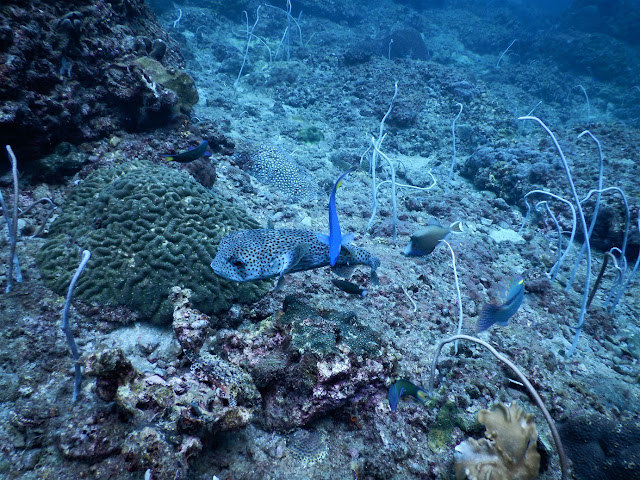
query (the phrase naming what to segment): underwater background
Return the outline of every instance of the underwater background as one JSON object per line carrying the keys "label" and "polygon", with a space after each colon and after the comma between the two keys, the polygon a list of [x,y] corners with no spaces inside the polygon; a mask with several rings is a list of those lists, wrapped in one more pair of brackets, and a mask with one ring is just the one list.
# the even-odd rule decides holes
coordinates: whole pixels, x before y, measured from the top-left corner
{"label": "underwater background", "polygon": [[640,2],[629,0],[520,1],[516,0],[291,0],[84,1],[1,0],[0,9],[0,309],[0,479],[397,479],[640,479],[640,264]]}

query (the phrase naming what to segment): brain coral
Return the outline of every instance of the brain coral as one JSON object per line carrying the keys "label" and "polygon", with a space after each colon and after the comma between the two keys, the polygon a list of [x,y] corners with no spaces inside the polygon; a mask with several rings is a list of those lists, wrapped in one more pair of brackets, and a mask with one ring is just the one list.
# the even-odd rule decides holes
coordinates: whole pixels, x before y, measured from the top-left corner
{"label": "brain coral", "polygon": [[60,294],[65,294],[84,248],[93,252],[85,273],[80,277],[74,293],[79,299],[100,305],[125,305],[137,311],[145,318],[159,324],[168,323],[172,317],[172,307],[168,299],[171,286],[179,286],[193,290],[192,304],[202,312],[211,315],[229,308],[234,301],[251,302],[267,290],[264,282],[239,284],[225,280],[215,275],[209,266],[220,239],[230,231],[258,227],[257,223],[243,212],[196,182],[186,172],[141,161],[132,161],[114,167],[98,169],[75,187],[63,207],[63,212],[51,226],[49,236],[36,259],[46,284]]}
{"label": "brain coral", "polygon": [[572,417],[559,427],[559,432],[566,449],[568,455],[572,461],[575,477],[584,480],[615,480],[619,479],[632,480],[640,480],[640,422],[635,418],[622,419],[612,418],[600,414],[592,413]]}

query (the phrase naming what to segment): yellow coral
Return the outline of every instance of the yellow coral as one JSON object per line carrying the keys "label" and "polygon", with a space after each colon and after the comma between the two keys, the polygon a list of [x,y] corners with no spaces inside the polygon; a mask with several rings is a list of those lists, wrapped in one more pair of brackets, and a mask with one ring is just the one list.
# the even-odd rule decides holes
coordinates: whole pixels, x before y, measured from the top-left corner
{"label": "yellow coral", "polygon": [[496,404],[489,410],[481,410],[478,414],[478,421],[486,427],[485,434],[486,438],[478,440],[468,439],[457,446],[454,455],[454,468],[457,480],[534,480],[538,475],[540,464],[540,456],[536,449],[538,433],[532,415],[526,413],[515,401],[508,406],[501,403]]}

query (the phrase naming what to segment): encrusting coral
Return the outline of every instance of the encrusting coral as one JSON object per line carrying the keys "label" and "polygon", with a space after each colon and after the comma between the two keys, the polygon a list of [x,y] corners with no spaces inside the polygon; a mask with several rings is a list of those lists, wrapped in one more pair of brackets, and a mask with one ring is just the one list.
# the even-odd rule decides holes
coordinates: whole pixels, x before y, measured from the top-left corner
{"label": "encrusting coral", "polygon": [[534,480],[538,475],[540,464],[540,456],[536,449],[538,434],[532,415],[527,413],[515,401],[507,406],[502,403],[497,403],[489,410],[484,409],[478,412],[478,421],[486,427],[485,434],[486,438],[478,440],[471,438],[464,441],[455,448],[454,459],[454,468],[457,480]]}

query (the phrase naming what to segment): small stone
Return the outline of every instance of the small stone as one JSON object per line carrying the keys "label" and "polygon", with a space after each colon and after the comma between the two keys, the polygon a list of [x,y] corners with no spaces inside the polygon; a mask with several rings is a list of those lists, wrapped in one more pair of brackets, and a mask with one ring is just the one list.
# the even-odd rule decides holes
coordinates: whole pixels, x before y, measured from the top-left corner
{"label": "small stone", "polygon": [[146,355],[150,355],[159,345],[159,340],[156,338],[149,335],[144,335],[139,338],[137,342],[136,347],[140,353]]}
{"label": "small stone", "polygon": [[18,374],[12,373],[0,373],[0,403],[10,402],[14,401],[18,398],[19,392],[19,378]]}
{"label": "small stone", "polygon": [[22,468],[25,470],[33,470],[38,463],[42,455],[42,449],[33,449],[25,452],[25,454],[22,459]]}
{"label": "small stone", "polygon": [[628,337],[626,341],[628,350],[631,355],[636,359],[640,359],[640,334],[636,334]]}

